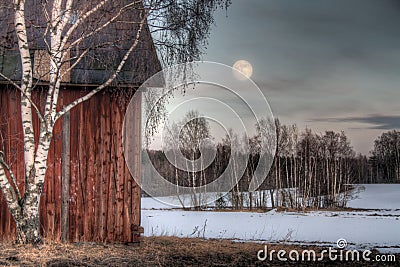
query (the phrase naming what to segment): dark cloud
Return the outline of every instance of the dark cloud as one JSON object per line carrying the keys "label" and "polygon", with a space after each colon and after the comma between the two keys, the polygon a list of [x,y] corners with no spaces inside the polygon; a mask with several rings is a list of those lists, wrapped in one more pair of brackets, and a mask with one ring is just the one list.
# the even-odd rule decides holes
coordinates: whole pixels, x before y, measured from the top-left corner
{"label": "dark cloud", "polygon": [[307,85],[305,84],[308,80],[299,78],[295,79],[283,78],[274,78],[276,79],[271,79],[267,81],[266,81],[259,79],[255,80],[255,82],[260,89],[267,92],[269,91],[282,92],[280,93],[287,92],[292,92],[296,90],[300,87],[303,87]]}
{"label": "dark cloud", "polygon": [[369,124],[372,125],[368,127],[368,126],[363,129],[376,129],[383,130],[400,129],[400,115],[390,115],[392,116],[384,115],[369,115],[371,116],[359,117],[334,118],[332,118],[314,119],[310,121],[319,122],[344,123],[362,123]]}

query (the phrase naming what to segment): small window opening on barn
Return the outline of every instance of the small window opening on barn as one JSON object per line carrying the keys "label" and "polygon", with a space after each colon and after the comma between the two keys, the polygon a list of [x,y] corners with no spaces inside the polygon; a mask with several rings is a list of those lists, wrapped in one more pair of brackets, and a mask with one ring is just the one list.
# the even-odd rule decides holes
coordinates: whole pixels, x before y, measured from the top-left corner
{"label": "small window opening on barn", "polygon": [[[50,76],[49,72],[50,68],[50,56],[48,51],[44,49],[38,49],[34,51],[33,68],[33,77],[38,80],[44,81],[48,81],[50,80]],[[63,74],[61,78],[61,82],[70,82],[70,73],[68,70],[70,67],[70,61],[69,63],[70,54],[69,50],[68,50],[65,57],[64,62],[61,67],[60,72]]]}

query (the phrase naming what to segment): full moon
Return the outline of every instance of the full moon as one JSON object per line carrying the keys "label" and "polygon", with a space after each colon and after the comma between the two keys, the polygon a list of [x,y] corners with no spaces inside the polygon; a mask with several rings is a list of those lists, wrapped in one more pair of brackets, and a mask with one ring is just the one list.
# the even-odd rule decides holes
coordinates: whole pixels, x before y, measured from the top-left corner
{"label": "full moon", "polygon": [[[240,80],[244,80],[247,78],[249,79],[252,75],[253,71],[253,67],[252,67],[251,63],[245,60],[239,60],[235,62],[233,66],[234,71],[233,72],[235,77],[239,79]],[[236,72],[239,71],[240,73]],[[242,76],[244,75],[245,77]],[[238,71],[235,71],[236,70]]]}

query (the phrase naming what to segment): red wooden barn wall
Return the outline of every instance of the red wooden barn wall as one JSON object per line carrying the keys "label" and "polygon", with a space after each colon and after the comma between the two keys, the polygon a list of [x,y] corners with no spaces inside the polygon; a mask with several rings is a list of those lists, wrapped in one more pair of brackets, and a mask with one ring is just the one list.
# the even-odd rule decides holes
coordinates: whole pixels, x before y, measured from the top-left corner
{"label": "red wooden barn wall", "polygon": [[[140,189],[130,174],[124,160],[122,141],[122,127],[126,105],[123,105],[108,93],[99,93],[87,102],[81,104],[73,109],[70,114],[70,195],[69,218],[69,241],[116,241],[127,242],[138,241],[132,236],[131,225],[140,225]],[[61,187],[62,165],[61,159],[62,151],[62,120],[55,125],[53,141],[49,155],[46,179],[40,207],[43,237],[54,240],[60,240],[61,232]],[[0,85],[0,128],[4,141],[6,157],[17,177],[20,190],[24,188],[23,146],[21,120],[18,91]],[[15,225],[0,191],[0,240],[9,240],[15,238]],[[60,106],[71,102],[85,92],[80,89],[61,90],[60,99]],[[36,102],[44,102],[44,94],[37,91],[35,95]],[[35,126],[37,130],[38,121]]]}

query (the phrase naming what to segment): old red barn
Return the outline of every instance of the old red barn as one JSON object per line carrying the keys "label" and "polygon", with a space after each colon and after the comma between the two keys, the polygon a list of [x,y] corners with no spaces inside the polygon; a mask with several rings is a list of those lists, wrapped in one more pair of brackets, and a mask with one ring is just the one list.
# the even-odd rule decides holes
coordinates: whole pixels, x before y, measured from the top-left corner
{"label": "old red barn", "polygon": [[[143,28],[138,46],[130,57],[121,73],[113,84],[86,102],[79,105],[56,124],[52,145],[48,161],[48,169],[41,201],[41,224],[44,237],[55,240],[66,239],[70,241],[102,241],[133,242],[138,241],[140,221],[140,189],[129,172],[124,159],[122,141],[122,128],[125,109],[134,92],[143,81],[161,69],[148,27]],[[59,103],[59,107],[70,103],[104,81],[110,74],[126,51],[125,42],[130,42],[137,30],[137,24],[112,23],[105,32],[88,41],[90,43],[109,40],[121,35],[118,45],[99,47],[90,50],[87,57],[72,68],[71,72],[63,77]],[[6,157],[18,179],[18,186],[22,191],[24,187],[24,170],[22,130],[20,107],[20,93],[6,79],[0,79],[0,141]],[[38,25],[44,25],[43,17],[35,14],[35,6],[41,6],[38,1],[28,1],[32,11],[27,13],[30,24],[28,31],[33,37],[30,48],[35,78],[34,101],[43,108],[48,81],[47,71],[49,62],[45,43],[35,31]],[[21,66],[13,27],[13,12],[12,7],[0,7],[0,72],[18,82],[21,78]],[[15,239],[15,225],[0,192],[0,240]],[[73,58],[86,48],[83,46],[69,51],[70,63],[64,67],[73,66],[74,62]],[[138,134],[136,146],[140,154],[140,129],[139,124],[136,130]],[[126,12],[125,16],[138,16],[136,8]],[[140,103],[138,103],[137,114],[140,121]],[[139,163],[135,175],[139,174]],[[34,126],[39,128],[38,119]]]}

